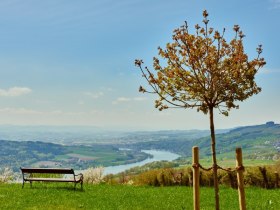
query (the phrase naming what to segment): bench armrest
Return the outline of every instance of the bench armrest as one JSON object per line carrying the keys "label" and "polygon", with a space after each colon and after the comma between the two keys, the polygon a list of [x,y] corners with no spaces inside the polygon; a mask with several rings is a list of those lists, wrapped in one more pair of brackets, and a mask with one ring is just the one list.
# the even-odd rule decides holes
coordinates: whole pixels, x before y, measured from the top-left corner
{"label": "bench armrest", "polygon": [[22,172],[22,176],[23,180],[27,179],[31,177],[32,177],[32,173],[26,173]]}
{"label": "bench armrest", "polygon": [[77,174],[74,174],[75,178],[76,176],[80,176],[80,180],[83,181],[83,174],[81,173]]}

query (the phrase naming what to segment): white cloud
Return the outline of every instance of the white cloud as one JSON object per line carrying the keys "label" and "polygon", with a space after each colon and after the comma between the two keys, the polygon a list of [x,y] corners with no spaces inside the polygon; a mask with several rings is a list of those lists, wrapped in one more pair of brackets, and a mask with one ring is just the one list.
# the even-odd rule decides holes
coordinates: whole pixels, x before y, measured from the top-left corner
{"label": "white cloud", "polygon": [[100,91],[100,92],[95,93],[91,92],[84,92],[84,95],[88,96],[92,98],[96,99],[104,95],[104,93]]}
{"label": "white cloud", "polygon": [[60,115],[64,113],[60,110],[55,110],[48,113],[54,115]]}
{"label": "white cloud", "polygon": [[25,87],[13,87],[6,90],[4,89],[0,89],[0,96],[13,97],[24,95],[31,93],[33,91],[29,88]]}
{"label": "white cloud", "polygon": [[120,97],[118,98],[112,102],[112,104],[116,104],[130,102],[135,102],[144,101],[148,99],[144,97],[135,97],[131,98],[125,97]]}
{"label": "white cloud", "polygon": [[117,104],[125,102],[128,102],[132,100],[129,98],[124,97],[120,97],[118,98],[111,103],[115,105]]}
{"label": "white cloud", "polygon": [[105,89],[110,92],[116,91],[112,88],[108,87]]}
{"label": "white cloud", "polygon": [[43,114],[47,116],[81,116],[85,114],[86,114],[88,113],[82,112],[76,112],[72,111],[74,112],[69,111],[71,112],[67,112],[60,110],[52,110],[54,111],[49,111],[41,112],[41,114]]}
{"label": "white cloud", "polygon": [[280,69],[269,69],[265,68],[258,71],[259,74],[267,74],[276,73],[280,73]]}
{"label": "white cloud", "polygon": [[0,113],[18,114],[24,114],[22,115],[29,114],[27,115],[34,114],[32,115],[37,114],[35,115],[39,114],[43,114],[43,112],[38,111],[30,109],[22,108],[14,108],[9,107],[5,108],[1,108],[0,110]]}
{"label": "white cloud", "polygon": [[87,125],[91,124],[96,123],[96,117],[91,117],[93,116],[90,111],[86,112],[76,111],[52,110],[44,110],[20,107],[2,107],[0,110],[0,124],[4,124],[27,125],[71,125]]}
{"label": "white cloud", "polygon": [[105,86],[101,86],[100,89],[101,90],[105,92],[112,92],[116,91],[114,88]]}
{"label": "white cloud", "polygon": [[168,117],[173,115],[171,113],[166,111],[167,110],[161,111],[160,111],[156,110],[159,112],[153,112],[152,115],[158,117]]}
{"label": "white cloud", "polygon": [[144,97],[143,97],[136,97],[132,99],[135,101],[144,101],[148,99]]}
{"label": "white cloud", "polygon": [[130,101],[133,99],[124,97],[120,97],[116,99],[118,100],[116,101],[121,102],[125,102]]}
{"label": "white cloud", "polygon": [[4,108],[0,108],[0,113],[2,114],[19,115],[30,115],[47,116],[80,116],[90,114],[92,113],[78,112],[65,112],[60,110],[44,111],[32,110],[34,109],[21,108],[8,107]]}
{"label": "white cloud", "polygon": [[89,113],[89,114],[94,115],[100,115],[106,113],[102,110],[91,110]]}
{"label": "white cloud", "polygon": [[64,112],[66,113],[62,113],[62,115],[71,116],[83,116],[87,114],[86,112]]}
{"label": "white cloud", "polygon": [[271,4],[270,10],[271,9],[279,9],[280,7],[280,0],[270,0]]}

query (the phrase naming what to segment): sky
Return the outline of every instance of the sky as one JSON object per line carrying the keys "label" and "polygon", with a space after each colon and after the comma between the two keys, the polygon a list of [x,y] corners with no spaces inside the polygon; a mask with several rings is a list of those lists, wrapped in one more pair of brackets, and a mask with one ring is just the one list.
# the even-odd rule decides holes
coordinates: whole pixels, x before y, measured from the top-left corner
{"label": "sky", "polygon": [[280,28],[280,0],[254,0],[242,1],[194,0],[85,0],[81,1],[67,0],[50,0],[46,1],[30,0],[0,0],[0,125],[60,125],[94,126],[111,129],[160,130],[209,129],[209,117],[194,110],[166,110],[161,112],[154,108],[155,96],[138,92],[139,85],[148,87],[141,75],[140,71],[134,65],[134,59],[143,59],[147,66],[152,67],[152,58],[157,55],[158,46],[165,47],[166,43],[172,41],[172,31],[188,21],[190,29],[194,31],[194,24],[202,24],[202,11],[206,9],[209,13],[210,26],[221,31],[225,26],[228,39],[234,36],[232,29],[238,23],[246,36],[244,42],[246,51],[251,59],[256,56],[256,48],[259,44],[263,44],[263,56],[268,63],[258,74],[256,78],[257,84],[262,88],[262,92],[240,103],[240,109],[231,111],[229,117],[225,117],[215,111],[215,122],[216,128],[231,128],[244,125],[262,124],[268,121],[274,121],[280,123],[280,113],[279,109],[280,99],[280,61],[279,54],[280,44],[279,40]]}

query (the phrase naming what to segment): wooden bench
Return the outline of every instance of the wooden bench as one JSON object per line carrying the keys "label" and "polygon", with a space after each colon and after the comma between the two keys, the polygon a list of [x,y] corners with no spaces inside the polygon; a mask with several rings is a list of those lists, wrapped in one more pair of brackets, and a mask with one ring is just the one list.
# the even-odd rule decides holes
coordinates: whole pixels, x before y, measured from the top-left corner
{"label": "wooden bench", "polygon": [[[32,188],[32,182],[36,181],[47,182],[73,182],[74,184],[74,189],[76,189],[76,184],[79,183],[81,184],[81,189],[83,189],[83,174],[75,174],[73,169],[67,168],[21,168],[23,179],[22,189],[24,187],[24,183],[29,181]],[[65,178],[48,178],[34,177],[33,174],[62,174],[67,175],[69,176]],[[73,177],[69,177],[71,175],[73,175]]]}

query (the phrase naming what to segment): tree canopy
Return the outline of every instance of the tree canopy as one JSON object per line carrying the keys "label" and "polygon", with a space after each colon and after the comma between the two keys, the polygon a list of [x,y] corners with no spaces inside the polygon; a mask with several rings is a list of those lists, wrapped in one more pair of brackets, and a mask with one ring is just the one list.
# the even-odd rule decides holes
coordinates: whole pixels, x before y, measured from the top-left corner
{"label": "tree canopy", "polygon": [[156,93],[160,96],[155,102],[155,107],[161,110],[173,107],[190,108],[196,108],[206,114],[210,107],[219,109],[221,113],[227,116],[228,112],[231,108],[239,108],[235,101],[242,101],[255,94],[259,93],[262,90],[257,85],[254,80],[256,74],[261,67],[265,65],[264,58],[261,58],[262,48],[261,44],[257,48],[257,57],[250,61],[248,56],[244,51],[243,40],[245,36],[238,25],[234,25],[233,29],[235,33],[234,38],[229,42],[224,38],[225,30],[221,33],[208,26],[209,21],[206,9],[203,13],[203,20],[204,26],[195,25],[196,34],[190,34],[187,22],[182,27],[175,29],[172,37],[173,43],[166,43],[166,49],[158,48],[159,55],[162,59],[154,57],[153,66],[156,72],[155,74],[147,68],[142,68],[143,60],[135,60],[136,66],[140,67],[142,73],[152,88],[151,92],[140,86],[139,91],[144,92]]}

